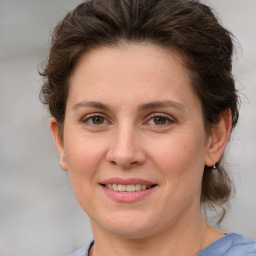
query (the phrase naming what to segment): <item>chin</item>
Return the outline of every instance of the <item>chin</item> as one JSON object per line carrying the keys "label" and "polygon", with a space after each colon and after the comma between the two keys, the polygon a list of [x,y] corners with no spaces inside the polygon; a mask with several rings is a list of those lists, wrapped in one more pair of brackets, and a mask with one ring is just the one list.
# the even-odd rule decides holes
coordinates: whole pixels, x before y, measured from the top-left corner
{"label": "chin", "polygon": [[105,229],[107,232],[123,237],[130,239],[139,239],[144,238],[150,235],[156,227],[158,222],[154,222],[154,221],[150,216],[146,216],[145,213],[135,213],[127,212],[124,214],[120,214],[120,213],[112,217],[108,216],[108,218],[104,220],[103,218],[101,221],[101,228]]}
{"label": "chin", "polygon": [[151,235],[148,229],[150,228],[147,226],[136,226],[136,224],[132,224],[134,225],[125,225],[117,227],[117,226],[108,227],[109,229],[108,231],[120,237],[128,239],[142,239],[147,237]]}

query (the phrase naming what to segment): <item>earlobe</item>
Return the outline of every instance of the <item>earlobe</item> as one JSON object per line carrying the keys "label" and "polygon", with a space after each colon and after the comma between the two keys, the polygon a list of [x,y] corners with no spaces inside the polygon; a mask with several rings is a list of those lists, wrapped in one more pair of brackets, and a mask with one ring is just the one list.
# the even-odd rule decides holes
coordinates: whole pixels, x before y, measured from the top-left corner
{"label": "earlobe", "polygon": [[63,140],[60,135],[59,132],[57,122],[55,118],[51,117],[50,122],[50,128],[53,139],[59,156],[60,158],[60,165],[63,170],[67,171],[67,165],[65,153],[63,142]]}
{"label": "earlobe", "polygon": [[231,110],[229,109],[227,110],[221,114],[219,122],[216,126],[212,128],[211,133],[209,137],[207,149],[207,153],[205,159],[205,165],[208,166],[212,166],[219,161],[223,153],[229,138],[232,126],[232,121]]}

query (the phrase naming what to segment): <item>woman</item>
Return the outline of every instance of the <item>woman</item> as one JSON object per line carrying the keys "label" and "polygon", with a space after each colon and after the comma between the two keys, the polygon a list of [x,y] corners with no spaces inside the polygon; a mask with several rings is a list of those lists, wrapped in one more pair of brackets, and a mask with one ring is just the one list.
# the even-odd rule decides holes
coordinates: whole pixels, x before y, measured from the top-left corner
{"label": "woman", "polygon": [[230,33],[218,23],[210,8],[196,1],[190,0],[89,0],[77,7],[74,11],[69,13],[55,29],[49,60],[43,73],[45,80],[42,90],[42,100],[49,108],[51,114],[50,127],[57,150],[59,154],[61,167],[69,173],[74,192],[81,206],[90,218],[95,241],[70,255],[91,255],[95,256],[108,255],[173,255],[177,256],[208,255],[256,255],[256,242],[236,233],[226,234],[210,226],[201,215],[201,207],[205,205],[221,205],[229,200],[231,189],[231,183],[227,174],[221,164],[221,159],[230,135],[238,120],[237,96],[231,71],[233,46]]}

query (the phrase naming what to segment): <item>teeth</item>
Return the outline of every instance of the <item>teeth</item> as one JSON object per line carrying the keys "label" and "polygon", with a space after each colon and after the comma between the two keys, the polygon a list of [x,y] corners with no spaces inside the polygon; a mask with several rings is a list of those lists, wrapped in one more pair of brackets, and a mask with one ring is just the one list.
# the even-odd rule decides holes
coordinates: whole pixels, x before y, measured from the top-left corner
{"label": "teeth", "polygon": [[106,184],[106,187],[111,190],[122,192],[132,192],[145,190],[152,187],[153,186],[147,186],[143,184],[144,185],[140,184],[131,184],[127,185],[119,184]]}
{"label": "teeth", "polygon": [[137,184],[135,186],[136,191],[141,191],[142,187],[141,185]]}
{"label": "teeth", "polygon": [[129,192],[134,192],[135,190],[135,185],[127,185],[126,187],[126,191]]}
{"label": "teeth", "polygon": [[113,185],[111,184],[107,184],[107,187],[112,190],[113,190]]}
{"label": "teeth", "polygon": [[118,191],[123,192],[128,191],[126,189],[126,185],[122,185],[118,184],[117,187],[118,185]]}
{"label": "teeth", "polygon": [[118,185],[117,184],[113,184],[112,187],[112,188],[114,191],[118,191]]}

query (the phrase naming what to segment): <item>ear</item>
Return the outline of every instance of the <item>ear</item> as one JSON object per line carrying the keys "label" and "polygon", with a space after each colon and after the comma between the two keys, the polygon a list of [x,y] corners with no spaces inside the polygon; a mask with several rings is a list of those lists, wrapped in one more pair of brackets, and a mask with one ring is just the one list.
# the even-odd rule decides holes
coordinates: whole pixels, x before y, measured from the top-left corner
{"label": "ear", "polygon": [[215,126],[212,128],[211,133],[208,140],[207,151],[207,153],[205,159],[205,165],[208,166],[212,166],[219,161],[224,151],[226,145],[228,141],[230,134],[232,125],[232,121],[231,110],[229,109],[227,110],[221,114],[219,123]]}
{"label": "ear", "polygon": [[62,169],[66,171],[68,170],[67,165],[66,157],[64,147],[63,140],[60,135],[59,132],[56,119],[52,117],[50,120],[50,128],[53,139],[58,153],[60,158],[60,165]]}

